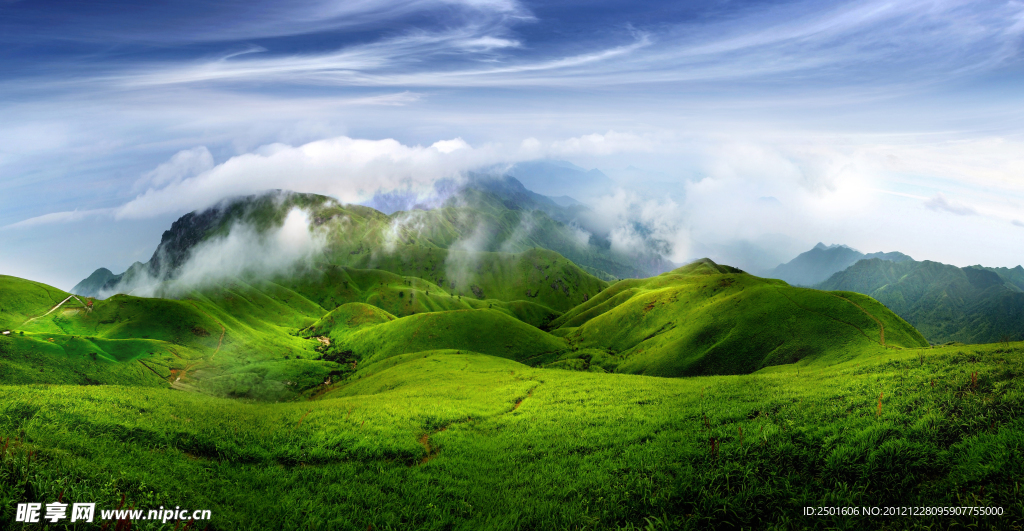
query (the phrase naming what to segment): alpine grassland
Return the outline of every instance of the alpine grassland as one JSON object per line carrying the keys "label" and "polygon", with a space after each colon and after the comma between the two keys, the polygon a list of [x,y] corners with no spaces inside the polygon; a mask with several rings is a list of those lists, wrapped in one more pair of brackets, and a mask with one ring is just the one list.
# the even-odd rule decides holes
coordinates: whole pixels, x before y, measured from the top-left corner
{"label": "alpine grassland", "polygon": [[[472,530],[485,529],[1018,529],[1024,525],[1024,419],[1024,343],[930,346],[918,331],[869,296],[797,288],[704,259],[655,277],[605,282],[551,250],[461,251],[418,245],[416,259],[366,252],[355,266],[332,253],[306,272],[266,279],[237,277],[161,299],[120,294],[104,299],[77,297],[35,282],[1,276],[0,377],[0,517],[11,529],[17,503],[96,502],[97,509],[178,507],[212,511],[210,522],[131,521],[130,529]],[[902,508],[998,508],[1000,515],[892,515]],[[128,529],[129,522],[62,523],[23,529]]]}
{"label": "alpine grassland", "polygon": [[[510,360],[462,351],[431,351],[402,355],[366,367],[316,400],[275,403],[234,400],[164,389],[117,386],[24,385],[0,387],[3,429],[2,498],[7,513],[24,500],[90,500],[108,508],[174,506],[211,509],[214,529],[701,529],[711,527],[856,529],[868,528],[1014,528],[1022,523],[1021,465],[1024,345],[892,350],[837,364],[799,363],[749,375],[675,379],[533,368]],[[803,516],[803,507],[941,506],[998,506],[1005,512],[999,517],[925,517]],[[132,528],[160,529],[159,522],[136,521]]]}

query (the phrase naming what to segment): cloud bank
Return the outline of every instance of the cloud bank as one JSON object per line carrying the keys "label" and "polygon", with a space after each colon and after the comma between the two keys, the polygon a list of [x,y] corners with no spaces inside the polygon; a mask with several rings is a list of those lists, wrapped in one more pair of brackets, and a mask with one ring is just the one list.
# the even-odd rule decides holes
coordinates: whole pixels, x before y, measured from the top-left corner
{"label": "cloud bank", "polygon": [[[396,189],[426,191],[439,179],[459,178],[465,171],[497,162],[503,155],[488,146],[475,149],[460,139],[440,141],[426,147],[404,145],[394,139],[372,140],[337,137],[312,142],[296,147],[280,144],[264,146],[254,152],[233,157],[194,176],[169,181],[163,186],[153,186],[116,210],[114,214],[117,219],[143,218],[163,213],[203,208],[229,196],[250,194],[270,189],[281,189],[330,195],[344,202],[355,203],[366,199],[376,192]],[[193,155],[183,155],[184,151],[164,165],[172,165],[179,159],[192,160]]]}
{"label": "cloud bank", "polygon": [[124,281],[116,286],[116,291],[101,292],[101,297],[108,297],[116,293],[124,293],[145,297],[180,297],[194,290],[220,286],[235,279],[267,279],[276,275],[300,273],[311,266],[314,260],[323,253],[327,246],[327,235],[311,226],[309,213],[301,209],[294,208],[288,212],[281,225],[271,230],[261,232],[246,223],[234,223],[226,235],[203,241],[191,249],[188,259],[174,272],[159,271],[154,273],[143,267],[126,273]]}

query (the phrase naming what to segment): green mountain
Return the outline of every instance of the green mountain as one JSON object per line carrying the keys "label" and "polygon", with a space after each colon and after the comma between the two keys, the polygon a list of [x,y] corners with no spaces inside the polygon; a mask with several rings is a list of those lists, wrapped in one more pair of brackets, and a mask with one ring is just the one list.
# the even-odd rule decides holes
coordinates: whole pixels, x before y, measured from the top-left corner
{"label": "green mountain", "polygon": [[532,190],[539,190],[549,196],[564,197],[582,195],[581,199],[592,196],[605,195],[615,189],[616,183],[598,169],[586,169],[565,161],[550,160],[518,162],[507,170],[506,175],[513,177]]}
{"label": "green mountain", "polygon": [[[673,268],[654,250],[629,256],[612,250],[607,239],[572,225],[572,210],[531,192],[512,178],[494,179],[479,178],[475,187],[465,187],[450,197],[440,207],[429,210],[396,211],[389,215],[365,206],[339,204],[328,197],[279,191],[227,200],[205,210],[185,214],[166,231],[149,261],[135,264],[121,275],[112,275],[105,269],[98,270],[71,291],[84,296],[105,296],[115,293],[131,293],[144,285],[148,294],[159,285],[179,277],[196,249],[228,238],[241,226],[261,236],[280,228],[291,210],[300,209],[308,213],[312,226],[325,238],[324,261],[344,267],[383,269],[400,274],[409,274],[436,282],[447,281],[449,289],[468,293],[477,282],[475,269],[480,265],[467,263],[465,256],[479,256],[481,252],[514,255],[536,249],[549,249],[561,254],[592,275],[605,280],[644,276]],[[409,263],[409,256],[435,265],[429,272]]]}
{"label": "green mountain", "polygon": [[826,292],[792,287],[780,281],[759,278],[705,259],[650,279],[621,281],[556,319],[553,332],[564,337],[601,367],[619,372],[673,377],[714,374],[746,374],[771,365],[790,363],[806,358],[839,360],[884,347],[910,348],[928,346],[924,338],[908,324],[871,298],[848,292]]}
{"label": "green mountain", "polygon": [[767,272],[765,276],[784,280],[791,284],[810,287],[821,283],[837,272],[842,271],[860,260],[875,258],[895,262],[911,260],[907,255],[897,252],[865,254],[844,245],[826,245],[819,243],[809,251],[802,253],[789,262],[782,264]]}
{"label": "green mountain", "polygon": [[115,279],[119,280],[118,276],[113,274],[109,269],[103,268],[99,268],[88,277],[77,284],[69,292],[80,296],[91,297],[96,297],[107,283]]}
{"label": "green mountain", "polygon": [[963,268],[935,262],[910,260],[898,262],[873,259],[860,261],[818,285],[819,289],[853,291],[871,296],[912,324],[933,343],[959,342],[968,343],[982,343],[1024,339],[1024,292],[1020,284],[1024,271],[1020,266],[1012,269],[972,266]]}
{"label": "green mountain", "polygon": [[[449,349],[499,356],[531,365],[677,377],[714,374],[745,374],[770,366],[805,360],[843,360],[868,352],[924,346],[926,342],[914,329],[870,298],[851,293],[829,293],[793,287],[704,260],[649,279],[620,281],[609,286],[551,250],[532,249],[519,253],[453,251],[420,244],[397,245],[392,253],[378,253],[365,238],[332,242],[315,262],[286,275],[228,277],[167,299],[116,295],[104,300],[69,303],[47,314],[66,294],[24,281],[10,280],[12,299],[22,300],[20,293],[37,293],[30,310],[22,306],[15,350],[28,353],[45,341],[48,352],[75,362],[55,364],[55,375],[26,373],[14,357],[10,363],[13,381],[109,382],[126,362],[136,368],[135,384],[198,391],[215,395],[280,400],[314,392],[321,383],[341,380],[361,366],[416,352]],[[345,215],[345,228],[362,231],[367,225],[355,216],[384,217],[375,210],[329,206],[317,211],[322,224],[333,223],[330,213]],[[466,277],[451,277],[452,259],[470,265]],[[453,236],[449,233],[420,232],[413,236],[430,242]],[[354,267],[332,263],[341,253]],[[443,209],[423,215],[444,215]]]}

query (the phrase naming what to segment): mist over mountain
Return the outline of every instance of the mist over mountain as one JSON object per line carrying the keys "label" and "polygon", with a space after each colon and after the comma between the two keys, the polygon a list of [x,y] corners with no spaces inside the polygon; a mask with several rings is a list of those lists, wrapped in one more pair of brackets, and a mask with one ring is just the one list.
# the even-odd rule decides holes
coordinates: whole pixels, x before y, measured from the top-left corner
{"label": "mist over mountain", "polygon": [[819,289],[851,291],[871,296],[913,325],[932,343],[943,343],[953,341],[968,343],[981,343],[1024,339],[1024,292],[1020,284],[1024,276],[1024,268],[986,268],[979,266],[960,267],[929,261],[902,260],[896,261],[874,258],[859,261],[847,269],[837,273],[815,287]]}
{"label": "mist over mountain", "polygon": [[527,188],[548,196],[568,196],[572,198],[584,200],[593,197],[606,194],[616,186],[615,182],[601,171],[596,169],[586,169],[566,161],[554,160],[541,160],[537,161],[520,162],[511,166],[504,174],[517,179]]}
{"label": "mist over mountain", "polygon": [[102,297],[116,293],[173,296],[219,276],[242,274],[274,275],[293,268],[312,268],[316,262],[349,266],[380,267],[381,256],[408,253],[409,247],[440,252],[444,261],[463,254],[490,253],[516,254],[534,248],[553,250],[575,262],[586,272],[605,280],[656,275],[676,266],[662,255],[667,245],[652,231],[645,232],[639,246],[627,253],[615,248],[613,236],[600,213],[572,199],[563,197],[562,204],[527,189],[516,179],[507,175],[471,173],[465,182],[438,181],[432,195],[426,197],[396,192],[375,195],[366,205],[343,205],[325,196],[278,191],[223,200],[212,207],[181,216],[165,233],[149,261],[135,264],[120,275],[98,271],[73,289],[77,294]]}
{"label": "mist over mountain", "polygon": [[543,210],[558,217],[561,210],[555,207],[571,208],[585,205],[578,199],[610,194],[617,184],[597,169],[587,170],[568,162],[555,160],[542,160],[515,164],[508,166],[496,166],[466,173],[463,179],[442,179],[435,181],[431,191],[427,193],[405,190],[378,191],[371,199],[362,203],[389,215],[400,210],[427,210],[441,207],[451,198],[467,188],[490,192],[502,198],[510,209],[530,208]]}
{"label": "mist over mountain", "polygon": [[835,244],[827,246],[819,242],[815,247],[806,252],[802,253],[792,260],[765,272],[765,276],[784,280],[792,285],[811,286],[823,282],[835,273],[843,270],[861,260],[875,258],[888,261],[899,262],[913,259],[901,252],[878,252],[866,254],[844,245]]}

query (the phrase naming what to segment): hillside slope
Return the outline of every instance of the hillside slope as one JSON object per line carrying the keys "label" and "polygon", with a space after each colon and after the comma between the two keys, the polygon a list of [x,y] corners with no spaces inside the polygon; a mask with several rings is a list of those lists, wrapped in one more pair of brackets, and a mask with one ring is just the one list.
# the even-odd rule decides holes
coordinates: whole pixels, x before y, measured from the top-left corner
{"label": "hillside slope", "polygon": [[[420,351],[450,349],[494,355],[534,365],[667,376],[750,373],[766,367],[804,360],[844,360],[889,349],[928,345],[913,328],[872,299],[852,292],[828,292],[792,287],[783,282],[755,277],[705,259],[649,279],[621,281],[602,290],[605,285],[550,250],[531,250],[520,254],[476,253],[467,266],[473,285],[442,277],[445,250],[411,246],[405,251],[381,257],[367,252],[363,258],[381,268],[413,273],[407,277],[380,269],[360,269],[330,265],[271,280],[231,279],[174,300],[117,295],[84,308],[51,314],[20,326],[31,340],[70,344],[83,339],[97,345],[104,341],[143,341],[124,345],[134,350],[109,355],[94,349],[105,360],[141,366],[163,380],[155,384],[216,395],[281,400],[316,393],[367,364]],[[49,302],[40,300],[34,313],[42,313]],[[44,289],[24,281],[25,289]],[[180,349],[188,349],[189,356],[174,355]]]}
{"label": "hillside slope", "polygon": [[[535,365],[551,361],[568,348],[566,341],[537,329],[498,311],[485,309],[448,311],[418,314],[396,319],[385,313],[364,308],[352,308],[347,304],[339,310],[345,310],[345,318],[337,321],[328,331],[331,343],[327,353],[347,353],[352,361],[372,363],[403,354],[442,349],[463,350],[496,356]],[[316,333],[322,333],[322,327]]]}
{"label": "hillside slope", "polygon": [[554,321],[552,327],[593,362],[610,371],[666,376],[749,373],[768,366],[810,358],[843,359],[889,347],[927,347],[925,339],[907,323],[872,299],[851,292],[826,292],[792,287],[781,281],[759,278],[705,259],[650,279],[621,281]]}

